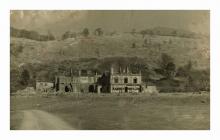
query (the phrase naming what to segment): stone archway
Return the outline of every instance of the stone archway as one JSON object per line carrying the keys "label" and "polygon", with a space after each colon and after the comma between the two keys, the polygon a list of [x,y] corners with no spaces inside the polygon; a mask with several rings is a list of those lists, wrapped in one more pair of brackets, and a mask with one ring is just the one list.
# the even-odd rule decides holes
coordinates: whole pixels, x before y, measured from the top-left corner
{"label": "stone archway", "polygon": [[70,92],[70,90],[68,86],[65,86],[65,92]]}
{"label": "stone archway", "polygon": [[89,88],[89,92],[95,92],[95,88],[94,85],[90,85]]}

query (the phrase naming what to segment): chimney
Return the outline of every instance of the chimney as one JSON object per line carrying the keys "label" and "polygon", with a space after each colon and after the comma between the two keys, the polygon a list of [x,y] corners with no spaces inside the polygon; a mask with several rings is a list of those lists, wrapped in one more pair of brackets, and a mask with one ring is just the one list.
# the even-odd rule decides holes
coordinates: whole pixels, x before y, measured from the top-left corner
{"label": "chimney", "polygon": [[123,69],[123,73],[126,73],[126,69],[124,67]]}
{"label": "chimney", "polygon": [[111,65],[110,72],[112,74],[114,74],[114,69]]}
{"label": "chimney", "polygon": [[129,73],[129,69],[127,65],[126,70],[127,75]]}

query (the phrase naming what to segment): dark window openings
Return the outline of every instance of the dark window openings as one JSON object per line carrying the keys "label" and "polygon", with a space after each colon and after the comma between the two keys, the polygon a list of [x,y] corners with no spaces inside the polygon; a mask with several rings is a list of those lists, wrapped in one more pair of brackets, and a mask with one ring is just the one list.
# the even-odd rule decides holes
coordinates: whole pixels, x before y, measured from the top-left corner
{"label": "dark window openings", "polygon": [[124,78],[124,83],[128,83],[128,78]]}
{"label": "dark window openings", "polygon": [[118,83],[118,78],[114,78],[114,83]]}
{"label": "dark window openings", "polygon": [[125,91],[127,94],[128,90],[128,87],[125,87]]}
{"label": "dark window openings", "polygon": [[133,81],[133,83],[137,83],[137,78],[134,78]]}

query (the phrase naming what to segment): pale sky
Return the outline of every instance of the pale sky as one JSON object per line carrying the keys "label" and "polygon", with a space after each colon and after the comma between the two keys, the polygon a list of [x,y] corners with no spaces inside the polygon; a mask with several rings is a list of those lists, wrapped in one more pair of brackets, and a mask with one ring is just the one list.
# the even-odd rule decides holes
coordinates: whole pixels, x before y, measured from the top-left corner
{"label": "pale sky", "polygon": [[147,10],[145,11],[25,11],[17,10],[15,11],[11,11],[11,26],[21,29],[34,30],[43,33],[50,31],[56,35],[60,35],[69,30],[76,31],[80,31],[86,27],[90,29],[94,29],[100,27],[108,31],[120,31],[124,32],[129,31],[134,28],[138,30],[156,27],[170,27],[180,29],[188,30],[193,32],[209,34],[209,11],[196,11],[182,10],[162,11],[158,10],[152,11]]}

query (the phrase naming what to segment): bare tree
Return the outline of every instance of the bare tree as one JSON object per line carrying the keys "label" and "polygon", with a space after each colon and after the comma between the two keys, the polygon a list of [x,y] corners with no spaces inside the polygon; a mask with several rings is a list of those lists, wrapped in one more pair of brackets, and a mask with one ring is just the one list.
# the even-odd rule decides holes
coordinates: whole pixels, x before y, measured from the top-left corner
{"label": "bare tree", "polygon": [[84,37],[88,37],[89,35],[89,29],[88,28],[84,28],[82,32],[82,33]]}

